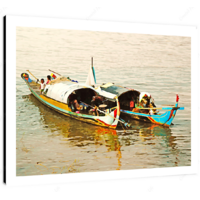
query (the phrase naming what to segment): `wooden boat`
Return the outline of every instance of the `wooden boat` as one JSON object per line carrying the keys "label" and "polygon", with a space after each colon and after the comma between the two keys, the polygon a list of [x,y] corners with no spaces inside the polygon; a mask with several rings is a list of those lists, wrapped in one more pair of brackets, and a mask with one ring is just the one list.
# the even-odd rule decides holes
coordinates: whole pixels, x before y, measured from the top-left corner
{"label": "wooden boat", "polygon": [[[114,129],[116,128],[119,120],[120,112],[119,102],[117,96],[107,92],[100,96],[107,99],[105,103],[107,106],[105,110],[100,112],[98,109],[92,111],[98,111],[96,116],[96,112],[92,112],[91,109],[92,106],[88,105],[91,101],[93,96],[99,95],[94,88],[87,85],[86,84],[74,83],[70,81],[64,81],[51,85],[46,86],[45,94],[40,92],[40,84],[36,81],[35,81],[30,78],[28,73],[21,73],[21,77],[25,82],[33,95],[42,103],[52,109],[66,116],[68,116],[78,120],[96,125],[102,126]],[[73,98],[77,98],[78,102],[82,102],[81,105],[83,109],[79,111],[74,110],[73,104],[72,102]],[[86,98],[87,96],[87,102],[85,103]]]}
{"label": "wooden boat", "polygon": [[[136,90],[116,85],[112,83],[108,83],[98,87],[96,91],[100,92],[99,93],[99,94],[103,94],[104,92],[108,92],[117,95],[120,103],[120,106],[121,116],[127,116],[132,119],[141,121],[148,122],[165,126],[170,126],[176,114],[177,110],[184,110],[184,107],[178,107],[179,96],[177,94],[176,102],[175,106],[171,107],[166,107],[158,108],[154,107],[153,109],[159,109],[165,110],[166,112],[162,114],[157,113],[155,114],[150,114],[149,111],[153,108],[140,108],[140,112],[136,112],[130,111],[130,106],[131,97],[134,96],[138,98],[139,98],[140,92]],[[147,113],[142,113],[142,109],[147,111]]]}

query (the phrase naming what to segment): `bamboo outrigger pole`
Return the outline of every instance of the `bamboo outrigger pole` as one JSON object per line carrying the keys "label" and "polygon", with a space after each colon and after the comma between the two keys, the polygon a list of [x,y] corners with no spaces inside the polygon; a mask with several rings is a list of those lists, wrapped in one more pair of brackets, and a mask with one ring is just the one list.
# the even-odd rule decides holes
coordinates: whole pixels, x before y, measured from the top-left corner
{"label": "bamboo outrigger pole", "polygon": [[29,70],[25,70],[27,71],[38,81],[40,80],[38,79],[29,71]]}
{"label": "bamboo outrigger pole", "polygon": [[49,71],[50,71],[60,76],[62,76],[62,75],[56,72],[49,69]]}
{"label": "bamboo outrigger pole", "polygon": [[[138,109],[146,109],[151,110],[152,108],[152,110],[156,109],[154,110],[158,109],[169,110],[176,108],[178,108],[174,106],[171,107],[164,107],[156,108],[158,107],[148,108],[135,108]],[[183,107],[177,107],[179,108],[178,109],[182,110],[185,108]]]}
{"label": "bamboo outrigger pole", "polygon": [[37,80],[38,80],[29,70],[25,70],[27,71]]}

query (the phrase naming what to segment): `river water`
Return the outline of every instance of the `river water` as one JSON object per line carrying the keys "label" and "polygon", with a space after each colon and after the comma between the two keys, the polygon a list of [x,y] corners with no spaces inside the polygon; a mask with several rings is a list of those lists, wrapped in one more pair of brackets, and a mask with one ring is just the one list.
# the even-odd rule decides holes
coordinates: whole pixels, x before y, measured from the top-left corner
{"label": "river water", "polygon": [[[64,173],[102,171],[168,167],[191,166],[191,38],[187,37],[119,33],[115,33],[69,30],[17,27],[16,38],[16,75],[17,79],[16,86],[17,93],[16,100],[17,114],[16,137],[16,176]],[[24,82],[20,77],[21,73],[29,70],[38,78],[46,78],[49,73],[48,68],[74,79],[85,83],[93,55],[96,74],[97,84],[110,82],[142,91],[149,92],[153,97],[157,106],[165,104],[174,105],[178,93],[180,97],[179,105],[185,107],[185,110],[178,111],[172,125],[168,128],[138,121],[132,121],[130,130],[124,130],[120,125],[115,131],[78,121],[62,115],[44,106],[32,95]]]}

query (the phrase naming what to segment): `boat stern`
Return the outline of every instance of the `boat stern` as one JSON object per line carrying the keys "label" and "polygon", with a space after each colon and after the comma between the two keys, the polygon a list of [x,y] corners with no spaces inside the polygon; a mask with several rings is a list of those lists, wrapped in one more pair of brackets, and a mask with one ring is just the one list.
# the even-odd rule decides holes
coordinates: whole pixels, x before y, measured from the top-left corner
{"label": "boat stern", "polygon": [[171,125],[174,118],[179,107],[178,108],[179,96],[177,93],[176,98],[176,103],[174,107],[173,107],[171,111],[167,111],[170,112],[169,117],[164,125],[166,126],[170,126]]}

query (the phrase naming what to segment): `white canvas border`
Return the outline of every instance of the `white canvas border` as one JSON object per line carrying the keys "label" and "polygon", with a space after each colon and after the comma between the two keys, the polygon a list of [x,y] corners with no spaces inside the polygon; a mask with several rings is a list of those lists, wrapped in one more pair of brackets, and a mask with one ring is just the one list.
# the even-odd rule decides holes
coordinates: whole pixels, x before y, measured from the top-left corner
{"label": "white canvas border", "polygon": [[[6,123],[6,153],[7,151],[6,160],[6,179],[7,185],[33,185],[38,184],[61,183],[104,180],[141,177],[161,176],[187,174],[197,173],[198,157],[197,153],[198,125],[198,109],[196,109],[196,105],[198,105],[198,76],[197,53],[197,27],[193,26],[158,25],[152,24],[143,24],[101,21],[77,20],[63,19],[49,18],[31,17],[11,16],[6,16],[6,23],[7,21],[6,31],[7,35],[6,40],[7,47],[6,48],[6,84],[7,88],[6,97],[7,102],[6,105],[7,116]],[[160,35],[167,35],[191,37],[191,108],[192,112],[191,119],[191,134],[192,132],[191,143],[192,148],[191,155],[191,166],[185,167],[162,168],[146,169],[139,169],[118,171],[96,172],[79,173],[71,174],[47,175],[17,177],[16,174],[16,86],[16,26],[50,28],[62,29],[83,30],[131,33],[147,34]]]}

